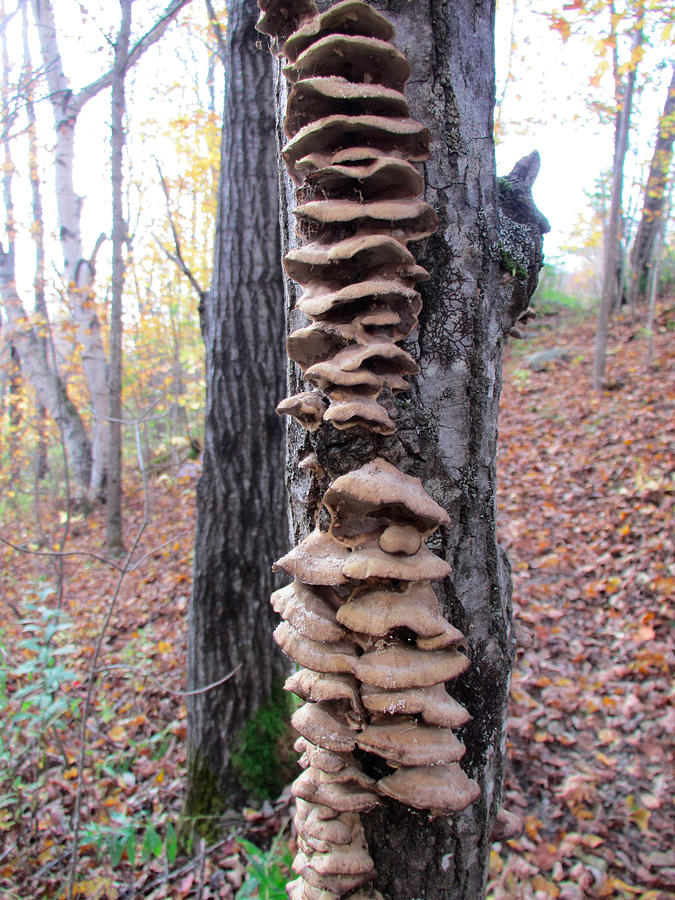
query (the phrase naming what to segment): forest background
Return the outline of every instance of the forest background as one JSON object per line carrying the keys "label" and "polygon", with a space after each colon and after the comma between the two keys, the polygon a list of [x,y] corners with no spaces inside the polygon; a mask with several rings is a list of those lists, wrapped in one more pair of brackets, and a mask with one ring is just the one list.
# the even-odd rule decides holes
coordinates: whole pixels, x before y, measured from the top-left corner
{"label": "forest background", "polygon": [[[179,847],[179,822],[184,779],[184,622],[190,591],[194,493],[202,441],[204,376],[198,305],[210,283],[218,187],[223,71],[218,47],[227,26],[225,10],[192,3],[134,3],[129,34],[114,4],[55,3],[56,29],[69,90],[80,99],[74,135],[74,196],[81,196],[81,251],[69,273],[67,239],[73,230],[54,190],[54,152],[64,151],[54,127],[49,79],[30,8],[5,1],[1,10],[3,203],[0,389],[2,590],[0,705],[6,725],[1,738],[0,882],[7,896],[253,896],[282,882],[287,855],[285,839],[269,840],[286,823],[284,800],[232,813],[232,827],[262,848],[231,837]],[[622,194],[621,257],[628,260],[641,217],[658,128],[673,131],[673,112],[661,120],[672,74],[672,8],[643,4],[645,40],[633,47],[635,8],[573,2],[558,10],[515,0],[499,7],[496,130],[500,174],[536,146],[544,160],[534,196],[551,223],[530,348],[511,345],[501,425],[502,530],[516,571],[516,596],[534,645],[522,655],[514,682],[511,802],[523,808],[527,832],[494,857],[492,897],[672,897],[675,859],[659,837],[668,833],[665,805],[669,709],[667,628],[675,579],[667,528],[672,522],[672,346],[675,250],[669,237],[671,162],[659,190],[664,201],[642,301],[613,309],[609,347],[609,374],[602,391],[590,394],[592,349],[612,195],[612,157],[623,85],[633,76],[635,87]],[[111,479],[79,478],[73,458],[71,407],[88,441],[120,418],[122,444],[121,517],[111,520]],[[118,359],[121,365],[120,414],[96,408],[85,364],[92,364],[92,311],[99,325],[104,381]],[[29,341],[59,390],[43,392],[20,341]],[[543,727],[543,704],[577,715],[576,729]],[[138,58],[125,74],[122,116],[115,62],[125,41]],[[562,593],[580,618],[563,622],[555,600]],[[110,156],[116,135],[123,138],[123,157]],[[616,777],[625,767],[627,783],[617,793]],[[117,83],[118,128],[110,99]],[[82,739],[84,705],[92,717]],[[582,660],[593,674],[576,679]],[[622,766],[633,747],[639,762]],[[113,270],[122,261],[124,289]]]}

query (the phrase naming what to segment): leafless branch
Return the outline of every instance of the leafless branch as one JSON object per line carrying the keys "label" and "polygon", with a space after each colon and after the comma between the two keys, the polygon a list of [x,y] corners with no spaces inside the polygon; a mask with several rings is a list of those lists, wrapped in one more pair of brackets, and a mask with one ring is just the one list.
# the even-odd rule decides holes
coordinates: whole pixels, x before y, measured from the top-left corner
{"label": "leafless branch", "polygon": [[205,0],[208,15],[213,32],[216,39],[218,56],[224,66],[226,66],[226,46],[222,28],[217,19],[211,0]]}
{"label": "leafless branch", "polygon": [[241,669],[243,664],[240,664],[225,676],[203,687],[187,691],[177,691],[168,687],[159,679],[150,673],[145,668],[134,666],[120,664],[102,665],[96,672],[100,673],[115,670],[123,670],[131,672],[139,672],[159,686],[162,692],[178,697],[188,697],[206,693],[211,690],[221,685],[230,679]]}
{"label": "leafless branch", "polygon": [[165,198],[167,211],[167,215],[171,229],[174,242],[175,254],[173,254],[155,237],[156,242],[170,260],[172,260],[188,279],[196,292],[200,300],[203,301],[205,296],[205,292],[201,287],[185,261],[182,253],[179,236],[171,213],[170,196],[167,184],[160,167],[159,162],[155,159],[160,181]]}
{"label": "leafless branch", "polygon": [[[177,15],[192,0],[171,0],[156,22],[136,43],[129,53],[125,65],[125,71],[132,67],[148,49],[162,37],[171,22]],[[113,70],[111,69],[102,76],[81,89],[73,99],[72,103],[77,114],[86,102],[95,96],[101,91],[111,86],[113,78]]]}
{"label": "leafless branch", "polygon": [[122,567],[100,631],[96,642],[95,649],[89,670],[86,695],[82,715],[80,734],[80,747],[77,766],[78,772],[77,787],[72,821],[71,858],[67,890],[68,900],[73,900],[77,869],[81,805],[83,792],[83,781],[86,752],[87,723],[91,710],[102,647],[120,592],[125,577],[129,570],[134,553],[147,526],[149,519],[149,494],[147,476],[142,451],[139,425],[136,424],[136,442],[139,465],[143,479],[144,499],[143,518]]}

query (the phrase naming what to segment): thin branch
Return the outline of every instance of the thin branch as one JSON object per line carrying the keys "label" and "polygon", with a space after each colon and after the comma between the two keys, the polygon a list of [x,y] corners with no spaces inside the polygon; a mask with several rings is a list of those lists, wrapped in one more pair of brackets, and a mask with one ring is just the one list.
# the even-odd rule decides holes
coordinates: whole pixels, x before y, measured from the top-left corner
{"label": "thin branch", "polygon": [[208,15],[213,32],[216,39],[218,56],[223,66],[226,66],[227,51],[222,27],[218,21],[211,0],[205,0]]}
{"label": "thin branch", "polygon": [[[4,544],[17,552],[36,556],[53,557],[68,557],[81,556],[93,559],[119,572],[123,571],[124,567],[110,559],[96,554],[90,551],[75,550],[71,551],[42,551],[34,550],[24,545],[16,545],[0,535],[0,543]],[[127,574],[134,572],[150,557],[163,547],[185,536],[188,532],[181,532],[156,545],[127,567]]]}
{"label": "thin branch", "polygon": [[147,526],[149,519],[149,495],[147,475],[142,452],[139,426],[136,425],[136,441],[139,464],[143,479],[144,497],[143,519],[128,552],[98,636],[89,672],[86,696],[82,714],[82,722],[80,732],[80,748],[77,767],[78,772],[77,787],[72,823],[72,834],[71,859],[67,890],[68,900],[73,900],[77,869],[80,821],[86,748],[87,722],[91,711],[98,666],[104,641],[121,589],[125,577],[129,569],[133,555]]}
{"label": "thin branch", "polygon": [[231,678],[241,669],[243,664],[241,663],[226,675],[219,679],[203,687],[187,691],[177,691],[168,687],[159,679],[142,667],[120,664],[103,665],[97,669],[97,673],[105,672],[115,670],[123,670],[131,672],[139,672],[159,686],[162,691],[176,697],[188,697],[206,693],[228,681]]}
{"label": "thin branch", "polygon": [[[148,49],[162,37],[171,22],[177,15],[192,0],[172,0],[150,30],[137,41],[127,57],[124,67],[125,72],[132,67]],[[79,91],[72,99],[72,106],[78,113],[87,101],[94,97],[101,91],[111,86],[113,79],[113,69],[109,71]]]}
{"label": "thin branch", "polygon": [[159,162],[155,159],[160,181],[165,198],[166,203],[167,215],[171,229],[174,242],[175,251],[175,255],[170,253],[159,240],[156,236],[154,236],[156,241],[167,257],[173,261],[188,279],[202,302],[205,297],[205,292],[201,287],[188,266],[183,257],[178,233],[171,213],[170,196],[167,184],[160,167]]}
{"label": "thin branch", "polygon": [[59,557],[63,558],[67,557],[82,556],[94,559],[120,572],[123,571],[123,567],[106,558],[89,551],[42,551],[34,550],[24,545],[16,545],[0,535],[0,543],[1,543],[20,553],[31,554],[29,555],[55,558]]}

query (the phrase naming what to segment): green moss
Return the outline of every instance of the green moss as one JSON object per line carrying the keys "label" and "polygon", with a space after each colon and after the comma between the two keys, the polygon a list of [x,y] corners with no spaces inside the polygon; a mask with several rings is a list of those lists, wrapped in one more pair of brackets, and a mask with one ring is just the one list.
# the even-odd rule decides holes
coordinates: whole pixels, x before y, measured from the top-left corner
{"label": "green moss", "polygon": [[251,796],[259,800],[278,797],[285,785],[294,778],[297,770],[297,756],[293,749],[294,736],[289,721],[295,707],[292,696],[283,690],[281,683],[273,685],[270,700],[258,709],[236,734],[232,744],[231,765],[242,788]]}
{"label": "green moss", "polygon": [[528,279],[528,274],[525,268],[522,264],[515,261],[504,247],[500,245],[500,254],[502,267],[512,275],[512,276],[525,281]]}
{"label": "green moss", "polygon": [[183,813],[178,825],[179,840],[183,849],[191,853],[196,833],[210,842],[220,836],[220,821],[225,809],[221,786],[205,755],[198,750],[188,762],[188,789]]}
{"label": "green moss", "polygon": [[512,191],[513,187],[510,180],[507,176],[497,177],[497,184],[500,191],[504,193],[508,193]]}

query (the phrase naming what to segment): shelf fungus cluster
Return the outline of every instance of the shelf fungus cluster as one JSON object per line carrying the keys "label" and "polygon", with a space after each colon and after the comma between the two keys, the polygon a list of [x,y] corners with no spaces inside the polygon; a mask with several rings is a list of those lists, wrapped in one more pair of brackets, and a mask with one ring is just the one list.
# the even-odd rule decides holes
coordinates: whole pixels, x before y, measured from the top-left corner
{"label": "shelf fungus cluster", "polygon": [[[405,57],[390,43],[393,27],[365,3],[346,0],[321,15],[309,16],[304,5],[298,5],[298,26],[282,46],[290,87],[285,122],[288,141],[282,153],[289,172],[297,187],[296,230],[305,243],[285,256],[286,273],[304,288],[296,306],[310,322],[288,336],[288,354],[300,367],[311,389],[282,401],[278,412],[292,415],[312,431],[327,421],[340,430],[361,425],[380,434],[393,434],[396,424],[378,399],[385,388],[395,394],[408,389],[406,377],[417,372],[415,360],[399,345],[415,328],[422,303],[415,285],[429,274],[417,264],[407,244],[432,235],[437,228],[437,216],[421,196],[425,182],[413,164],[429,157],[430,131],[411,118],[403,89],[411,70]],[[269,16],[281,5],[269,3],[261,26],[269,31]]]}
{"label": "shelf fungus cluster", "polygon": [[[331,520],[327,531],[315,530],[275,565],[295,580],[272,596],[273,608],[283,617],[274,638],[300,667],[285,685],[306,702],[291,719],[300,736],[296,745],[304,771],[294,784],[300,852],[293,867],[302,878],[291,886],[293,898],[343,897],[373,879],[373,864],[367,850],[358,813],[372,809],[383,795],[439,816],[464,808],[477,797],[478,788],[458,766],[465,749],[452,731],[469,720],[466,710],[447,693],[444,684],[464,671],[469,661],[460,648],[465,637],[442,616],[431,582],[447,576],[451,567],[427,548],[424,540],[449,519],[447,513],[427,494],[419,480],[404,474],[382,458],[377,459],[334,480],[322,499]],[[368,777],[361,764],[370,755],[379,758],[376,777]]]}
{"label": "shelf fungus cluster", "polygon": [[[459,767],[465,749],[453,731],[468,721],[469,713],[448,694],[444,685],[467,669],[463,634],[444,619],[432,583],[449,575],[451,567],[427,548],[426,540],[450,519],[420,483],[379,456],[332,481],[322,500],[324,511],[314,531],[275,565],[294,580],[271,597],[282,619],[274,638],[299,667],[285,685],[306,702],[292,717],[303,774],[293,784],[299,849],[293,868],[299,877],[288,886],[290,900],[383,899],[372,887],[375,874],[359,816],[387,797],[437,816],[464,809],[478,796],[479,788]],[[288,336],[288,354],[302,369],[308,390],[282,401],[277,411],[294,416],[310,433],[328,424],[339,429],[360,428],[386,436],[397,429],[387,397],[408,389],[407,376],[417,373],[417,363],[400,344],[415,330],[422,303],[415,286],[428,275],[411,254],[408,244],[431,235],[437,227],[435,212],[421,198],[424,182],[415,165],[429,156],[430,133],[410,116],[403,88],[411,72],[406,58],[392,45],[393,27],[362,0],[344,0],[319,15],[312,0],[258,0],[262,11],[258,26],[288,63],[284,71],[290,85],[285,123],[288,142],[281,153],[297,189],[296,224],[302,244],[285,257],[286,272],[304,289],[296,305],[309,322]]]}

